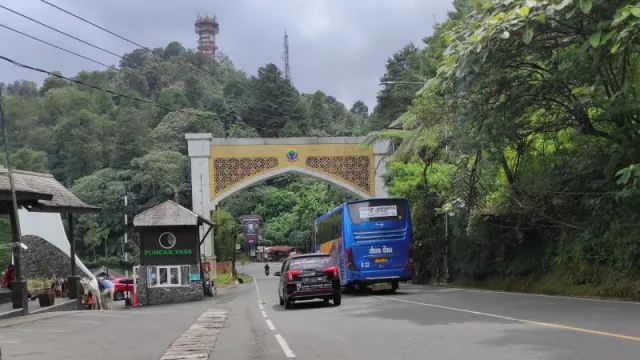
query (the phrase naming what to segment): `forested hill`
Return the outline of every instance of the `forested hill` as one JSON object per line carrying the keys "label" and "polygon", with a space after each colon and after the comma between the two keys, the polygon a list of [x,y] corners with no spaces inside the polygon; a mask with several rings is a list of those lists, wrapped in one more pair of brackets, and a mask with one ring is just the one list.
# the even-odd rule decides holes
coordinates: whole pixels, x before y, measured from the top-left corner
{"label": "forested hill", "polygon": [[105,240],[112,256],[119,254],[123,230],[123,197],[126,191],[130,194],[130,210],[134,212],[171,198],[190,208],[191,204],[189,165],[184,132],[209,132],[218,137],[350,136],[366,134],[370,128],[368,109],[360,100],[348,109],[338,100],[319,91],[312,94],[302,94],[285,80],[275,64],[266,64],[253,77],[235,68],[230,60],[221,53],[216,60],[200,55],[174,41],[163,48],[155,48],[153,53],[140,49],[124,55],[118,67],[111,67],[103,71],[81,72],[73,76],[74,80],[123,95],[119,96],[50,75],[39,89],[34,82],[18,81],[3,86],[2,104],[9,122],[9,133],[15,166],[20,169],[51,173],[86,202],[103,207],[101,215],[80,217],[77,234],[80,255],[91,260],[103,256]]}
{"label": "forested hill", "polygon": [[[638,40],[640,9],[638,1],[624,0],[454,0],[454,8],[446,20],[436,25],[421,51],[409,45],[394,55],[396,61],[387,68],[387,80],[415,82],[395,85],[389,91],[394,101],[379,101],[375,112],[386,112],[396,120],[390,129],[372,138],[390,138],[398,144],[388,181],[392,195],[408,197],[412,204],[419,281],[459,281],[497,288],[558,294],[610,296],[640,299],[640,102],[640,44]],[[425,86],[415,85],[421,79]]]}

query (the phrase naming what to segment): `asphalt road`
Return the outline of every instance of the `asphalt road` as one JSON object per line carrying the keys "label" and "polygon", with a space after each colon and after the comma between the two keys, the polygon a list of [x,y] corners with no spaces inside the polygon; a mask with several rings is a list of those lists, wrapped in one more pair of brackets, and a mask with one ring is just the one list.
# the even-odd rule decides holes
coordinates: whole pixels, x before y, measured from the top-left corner
{"label": "asphalt road", "polygon": [[[159,306],[117,311],[43,314],[35,321],[0,328],[0,345],[4,359],[54,360],[117,359],[158,360],[206,309],[226,310],[228,317],[216,340],[211,338],[214,348],[210,359],[257,360],[272,360],[292,358],[319,360],[374,360],[415,359],[464,360],[561,359],[592,360],[638,359],[640,352],[640,304],[610,301],[602,301],[402,285],[400,291],[393,295],[368,294],[344,296],[341,306],[324,305],[320,302],[297,303],[293,309],[286,310],[278,304],[277,277],[263,275],[263,264],[244,265],[244,271],[255,276],[256,282],[219,290],[219,295],[201,302]],[[272,264],[272,272],[279,266]]]}
{"label": "asphalt road", "polygon": [[4,326],[19,318],[0,321],[0,345],[2,352],[2,359],[17,360],[157,360],[164,354],[168,347],[188,329],[200,315],[208,309],[216,309],[218,303],[228,302],[233,296],[233,292],[222,291],[219,297],[198,302],[145,307],[124,310],[124,302],[115,302],[113,311],[86,311],[49,313],[33,315],[37,320],[9,326]]}
{"label": "asphalt road", "polygon": [[[239,286],[233,300],[226,305],[230,310],[228,324],[219,337],[212,358],[249,359],[284,359],[294,356],[301,359],[384,360],[414,358],[447,360],[554,359],[598,360],[629,359],[638,358],[640,353],[640,304],[610,301],[603,301],[415,286],[404,286],[394,295],[362,295],[344,296],[342,306],[336,307],[319,303],[298,303],[292,311],[278,305],[277,277],[263,275],[263,264],[245,265],[245,271],[256,278],[255,286]],[[273,265],[272,272],[279,266]]]}

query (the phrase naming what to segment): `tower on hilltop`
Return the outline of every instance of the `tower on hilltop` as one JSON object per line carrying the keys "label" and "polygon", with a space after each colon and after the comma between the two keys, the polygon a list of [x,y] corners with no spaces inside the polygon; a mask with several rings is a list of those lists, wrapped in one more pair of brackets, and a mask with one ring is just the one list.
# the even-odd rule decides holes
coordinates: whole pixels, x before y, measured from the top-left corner
{"label": "tower on hilltop", "polygon": [[217,49],[216,42],[216,36],[219,32],[219,25],[215,16],[212,18],[208,16],[202,16],[198,12],[195,24],[195,33],[199,36],[197,49],[199,53],[206,54],[212,57],[215,57],[215,53]]}
{"label": "tower on hilltop", "polygon": [[284,76],[286,81],[290,83],[291,83],[291,78],[289,60],[289,40],[287,32],[286,33],[286,29],[285,32],[283,40],[284,50],[283,54],[284,66]]}

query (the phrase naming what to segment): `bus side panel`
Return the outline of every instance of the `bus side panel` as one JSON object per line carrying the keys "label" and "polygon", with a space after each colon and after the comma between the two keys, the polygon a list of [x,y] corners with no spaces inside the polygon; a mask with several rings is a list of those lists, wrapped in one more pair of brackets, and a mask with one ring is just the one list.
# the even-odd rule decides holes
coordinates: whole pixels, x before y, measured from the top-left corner
{"label": "bus side panel", "polygon": [[348,282],[346,271],[346,259],[344,243],[343,237],[340,237],[336,242],[335,247],[337,255],[337,264],[339,269],[340,275],[339,273],[340,278],[341,286],[343,286]]}

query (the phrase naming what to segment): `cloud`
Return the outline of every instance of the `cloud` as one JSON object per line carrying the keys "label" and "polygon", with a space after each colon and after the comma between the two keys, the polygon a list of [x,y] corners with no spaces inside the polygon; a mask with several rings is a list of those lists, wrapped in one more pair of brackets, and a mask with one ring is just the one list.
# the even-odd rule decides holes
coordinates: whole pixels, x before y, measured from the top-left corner
{"label": "cloud", "polygon": [[[217,40],[220,50],[229,56],[236,67],[254,75],[259,67],[271,62],[282,68],[283,37],[285,29],[289,35],[291,71],[293,82],[301,92],[310,93],[319,90],[334,96],[349,106],[356,100],[363,100],[372,108],[375,104],[379,78],[384,72],[385,63],[390,56],[410,41],[419,44],[424,37],[431,34],[435,19],[442,22],[451,6],[451,0],[235,0],[213,2],[209,0],[192,0],[180,2],[169,0],[120,0],[98,1],[47,0],[61,7],[148,47],[164,46],[175,39],[187,47],[195,47],[196,41],[193,25],[197,12],[217,16],[220,26],[220,33]],[[101,66],[54,49],[0,27],[0,54],[27,64],[72,76],[81,70],[103,70]],[[6,0],[3,5],[118,54],[133,51],[136,47],[35,0]],[[118,58],[87,46],[6,11],[0,8],[2,24],[9,26],[108,64],[118,64]],[[0,62],[0,80],[5,82],[24,79],[42,82],[43,75]]]}

